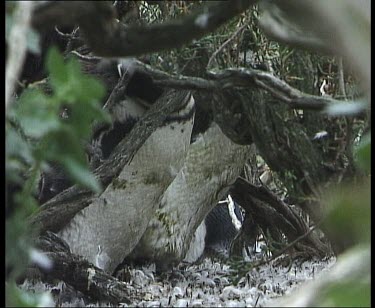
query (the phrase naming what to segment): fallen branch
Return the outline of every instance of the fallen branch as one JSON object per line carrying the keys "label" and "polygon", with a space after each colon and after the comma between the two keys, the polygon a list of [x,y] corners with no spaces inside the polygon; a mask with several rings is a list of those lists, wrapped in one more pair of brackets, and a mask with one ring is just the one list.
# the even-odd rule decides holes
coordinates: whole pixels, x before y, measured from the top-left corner
{"label": "fallen branch", "polygon": [[45,255],[51,260],[53,264],[52,268],[48,269],[39,268],[40,271],[48,277],[49,276],[63,281],[94,300],[102,301],[108,301],[114,304],[123,302],[128,303],[135,299],[131,292],[133,287],[126,283],[121,281],[98,268],[81,257],[70,253],[68,246],[65,242],[53,233],[49,232],[45,235],[40,237],[37,242],[37,246],[44,251]]}
{"label": "fallen branch", "polygon": [[[277,235],[273,228],[282,231],[293,245],[287,246],[288,248],[293,247],[299,242],[305,247],[311,247],[315,250],[315,254],[321,257],[325,256],[331,253],[330,247],[321,241],[311,230],[305,221],[300,217],[286,204],[282,201],[270,191],[263,187],[257,187],[242,178],[238,178],[230,191],[231,196],[244,208],[264,231],[268,229],[275,239],[278,240]],[[286,251],[283,248],[282,253]]]}

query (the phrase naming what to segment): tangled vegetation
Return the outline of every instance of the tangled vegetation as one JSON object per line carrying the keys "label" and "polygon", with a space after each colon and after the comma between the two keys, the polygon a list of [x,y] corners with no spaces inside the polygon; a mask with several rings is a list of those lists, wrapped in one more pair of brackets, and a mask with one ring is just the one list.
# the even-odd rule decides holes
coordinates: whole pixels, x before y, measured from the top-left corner
{"label": "tangled vegetation", "polygon": [[[250,224],[258,231],[252,234],[241,234],[232,248],[234,255],[241,250],[243,243],[251,243],[261,235],[267,241],[267,249],[272,252],[271,260],[287,252],[291,258],[323,257],[333,252],[338,256],[352,252],[359,255],[370,247],[370,147],[371,143],[367,72],[362,69],[368,65],[366,55],[351,62],[351,49],[344,55],[328,55],[299,44],[293,44],[268,34],[272,29],[260,21],[264,13],[274,8],[260,5],[250,5],[225,23],[203,35],[174,48],[167,48],[136,55],[142,64],[139,69],[149,70],[150,76],[164,86],[178,87],[192,90],[198,102],[208,97],[213,103],[208,107],[201,103],[197,107],[207,119],[215,120],[227,136],[233,136],[243,142],[250,135],[257,149],[245,165],[242,176],[234,185],[231,195],[241,200]],[[87,159],[82,143],[89,142],[94,123],[110,121],[110,114],[101,106],[108,90],[105,84],[86,74],[71,51],[79,50],[73,43],[92,38],[83,21],[80,28],[85,34],[76,38],[76,23],[65,33],[56,28],[58,41],[65,40],[66,49],[60,50],[43,41],[43,35],[38,32],[44,27],[30,17],[20,20],[28,7],[9,1],[6,6],[7,38],[6,166],[7,188],[6,219],[6,285],[7,305],[24,306],[43,305],[43,297],[32,298],[16,288],[16,282],[22,280],[29,265],[36,264],[42,268],[51,266],[40,251],[36,250],[34,240],[39,230],[29,227],[30,218],[39,215],[38,190],[40,174],[47,169],[50,161],[60,162],[72,181],[88,190],[78,190],[77,199],[83,198],[92,192],[100,193],[107,183]],[[177,22],[209,5],[203,1],[115,1],[112,6],[120,22],[132,28]],[[369,296],[361,297],[357,286],[369,292],[370,284],[369,271],[361,281],[355,276],[333,283],[318,304],[327,303],[338,305],[347,304],[347,293],[354,295],[353,305],[369,305]],[[243,73],[253,73],[257,76],[244,86],[244,80],[223,82],[223,90],[213,94],[207,86],[211,82],[223,80],[230,69]],[[14,43],[19,32],[23,32],[26,60],[23,70],[21,65],[15,81],[10,78],[14,64]],[[327,99],[330,105],[315,111],[315,101],[304,108],[293,108],[292,92],[297,88],[304,97]],[[238,256],[231,259],[237,281],[257,264],[245,264]],[[28,62],[32,56],[39,58],[42,76],[25,74]],[[265,71],[294,89],[279,86],[260,79]],[[275,209],[283,209],[278,225],[274,224],[269,215]],[[237,113],[244,115],[237,127],[229,127]],[[357,44],[358,50],[367,50],[366,38]],[[22,23],[29,19],[34,28],[22,29]],[[345,23],[347,28],[354,29],[353,20],[347,19]],[[126,184],[115,177],[113,181],[120,188]],[[73,116],[66,118],[62,115],[67,107]],[[297,212],[304,224],[290,216]],[[350,38],[345,37],[343,47],[351,43]],[[285,92],[292,95],[288,106]],[[305,24],[297,18],[295,22],[304,28]],[[228,109],[231,113],[226,119],[223,113]],[[227,105],[218,104],[224,96]],[[43,14],[35,5],[36,14]],[[362,266],[369,270],[369,263]]]}

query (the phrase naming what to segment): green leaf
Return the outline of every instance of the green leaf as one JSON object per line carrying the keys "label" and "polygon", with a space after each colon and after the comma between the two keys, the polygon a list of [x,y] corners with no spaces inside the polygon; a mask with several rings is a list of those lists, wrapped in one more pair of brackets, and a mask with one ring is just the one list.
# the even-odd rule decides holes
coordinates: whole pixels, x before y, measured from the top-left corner
{"label": "green leaf", "polygon": [[6,163],[5,167],[6,171],[6,182],[8,183],[10,182],[19,184],[23,184],[23,180],[20,174],[25,171],[24,165],[17,159],[10,158],[6,158]]}
{"label": "green leaf", "polygon": [[[69,86],[74,97],[75,101],[79,101],[81,103],[79,104],[86,103],[92,104],[94,100],[95,103],[103,98],[105,92],[105,88],[102,82],[90,76],[86,75],[82,73],[80,64],[75,57],[70,57],[66,64],[66,69],[68,72],[70,78],[69,81]],[[67,102],[75,102],[69,100]]]}
{"label": "green leaf", "polygon": [[[34,229],[26,228],[25,219],[37,209],[33,193],[42,167],[49,161],[57,162],[61,164],[69,177],[78,184],[86,187],[98,193],[103,189],[89,169],[83,144],[91,132],[91,127],[94,120],[103,121],[110,121],[109,115],[103,111],[99,103],[105,93],[105,88],[100,82],[91,77],[84,75],[77,60],[70,60],[65,64],[63,58],[56,48],[51,48],[47,54],[46,65],[50,74],[49,78],[53,92],[47,96],[39,89],[27,89],[12,106],[7,115],[20,130],[21,134],[15,129],[7,129],[7,149],[6,156],[7,162],[6,171],[7,179],[14,181],[19,181],[23,188],[20,193],[12,195],[14,203],[18,206],[6,221],[6,268],[10,270],[7,280],[12,282],[23,273],[29,262],[29,253],[31,246],[30,234]],[[32,306],[39,305],[37,297],[31,298],[25,293],[7,289],[7,304],[18,306]],[[66,119],[59,116],[62,106],[67,106],[71,115]],[[24,181],[20,175],[27,171],[24,162],[31,165],[28,180]],[[31,34],[31,48],[36,50],[37,38]],[[37,140],[30,145],[27,140]]]}
{"label": "green leaf", "polygon": [[[99,103],[105,93],[105,87],[96,79],[83,74],[80,69],[80,65],[76,58],[70,58],[64,65],[62,58],[56,55],[57,51],[51,52],[50,62],[57,61],[58,65],[56,66],[64,66],[64,69],[60,69],[52,68],[55,70],[51,72],[51,79],[54,89],[54,99],[68,106],[70,111],[69,119],[66,120],[66,123],[72,126],[79,138],[87,138],[91,133],[91,125],[94,120],[101,121],[110,121],[110,118],[107,113],[103,111]],[[64,72],[64,78],[59,79],[56,75],[61,74]]]}
{"label": "green leaf", "polygon": [[[11,217],[6,219],[6,233],[5,240],[6,248],[5,246],[6,258],[5,257],[6,264],[6,268],[11,270],[9,274],[10,278],[16,279],[23,273],[27,266],[29,262],[29,256],[28,252],[31,246],[30,233],[27,226],[25,222],[27,215],[21,210],[17,208],[17,212],[16,210]],[[18,203],[19,199],[15,201]]]}
{"label": "green leaf", "polygon": [[96,192],[101,192],[101,187],[89,169],[82,143],[81,139],[77,135],[75,130],[70,125],[66,125],[58,131],[52,131],[44,138],[36,152],[36,156],[40,158],[44,157],[47,160],[56,161],[62,164],[67,173],[73,181],[86,187]]}
{"label": "green leaf", "polygon": [[321,293],[316,295],[316,306],[327,307],[370,307],[371,299],[371,260],[370,243],[366,244],[357,245],[337,257],[337,262],[332,271],[336,273],[328,274],[328,281],[333,279],[332,283],[327,283]]}
{"label": "green leaf", "polygon": [[371,292],[370,287],[370,279],[367,281],[363,281],[359,280],[343,282],[331,286],[326,290],[327,294],[322,302],[320,306],[325,307],[329,306],[334,307],[370,307]]}
{"label": "green leaf", "polygon": [[85,155],[81,141],[77,135],[73,127],[65,124],[60,126],[59,130],[53,130],[48,132],[43,139],[39,144],[39,147],[35,151],[35,155],[41,160],[61,161],[67,158],[74,160],[82,164],[84,164],[86,160]]}
{"label": "green leaf", "polygon": [[50,78],[51,84],[54,90],[55,91],[64,93],[68,83],[69,79],[69,73],[64,62],[63,56],[61,55],[56,47],[51,47],[47,53],[46,62],[47,69],[50,74]]}
{"label": "green leaf", "polygon": [[86,76],[81,76],[77,83],[79,86],[79,100],[92,104],[95,102],[97,104],[96,102],[103,98],[103,97],[105,93],[105,89],[102,83],[97,80],[90,78]]}
{"label": "green leaf", "polygon": [[100,193],[102,189],[101,186],[92,173],[86,166],[74,160],[67,158],[63,158],[62,162],[68,173],[77,183],[82,185],[90,189],[94,192],[96,193]]}
{"label": "green leaf", "polygon": [[36,293],[36,294],[25,291],[18,288],[15,283],[6,283],[6,307],[50,307],[54,306],[54,302],[50,293],[46,292],[40,293]]}
{"label": "green leaf", "polygon": [[357,162],[358,165],[366,172],[370,173],[371,169],[371,133],[362,137],[362,138],[359,144],[355,149],[355,155]]}
{"label": "green leaf", "polygon": [[17,119],[24,131],[26,135],[36,138],[40,138],[49,131],[53,129],[58,129],[60,125],[60,122],[58,114],[58,105],[56,104],[46,96],[38,89],[31,89],[24,92],[17,103],[15,112]]}
{"label": "green leaf", "polygon": [[94,120],[104,122],[110,122],[110,118],[109,114],[102,110],[98,104],[93,104],[87,105],[84,106],[80,105],[76,105],[72,106],[70,118],[68,120],[69,124],[73,126],[75,131],[79,137],[85,139],[90,136],[92,131],[91,124]]}
{"label": "green leaf", "polygon": [[[18,204],[22,204],[23,205],[22,210],[23,208],[22,214],[26,217],[31,215],[37,211],[39,207],[37,202],[33,196],[31,194],[21,192],[23,193],[19,193],[15,194],[14,199]],[[26,186],[22,187],[25,188],[25,187]]]}
{"label": "green leaf", "polygon": [[6,130],[6,158],[9,159],[16,157],[22,158],[26,163],[32,164],[34,160],[33,160],[31,148],[27,141],[22,138],[16,131],[16,130],[10,127]]}
{"label": "green leaf", "polygon": [[371,192],[369,182],[365,182],[360,184],[343,184],[334,189],[327,192],[326,202],[324,206],[326,214],[324,222],[325,230],[327,230],[329,237],[333,244],[337,246],[345,249],[359,243],[366,243],[370,241],[371,219],[371,209],[370,202]]}

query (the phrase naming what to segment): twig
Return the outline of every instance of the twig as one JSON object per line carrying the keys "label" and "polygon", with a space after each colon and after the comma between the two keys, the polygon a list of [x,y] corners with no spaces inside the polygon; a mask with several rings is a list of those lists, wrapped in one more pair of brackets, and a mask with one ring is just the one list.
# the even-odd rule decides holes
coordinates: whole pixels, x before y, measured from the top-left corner
{"label": "twig", "polygon": [[64,33],[59,30],[57,26],[56,25],[55,30],[61,37],[62,37],[66,39],[70,39],[74,38],[74,34],[70,33]]}
{"label": "twig", "polygon": [[322,222],[323,221],[320,221],[310,229],[310,230],[298,237],[293,241],[287,245],[283,248],[278,251],[270,258],[266,260],[259,261],[255,266],[259,266],[270,262],[274,260],[280,256],[295,245],[300,241],[304,239],[305,238],[317,228]]}
{"label": "twig", "polygon": [[283,248],[276,252],[272,257],[258,261],[253,262],[250,264],[251,268],[256,268],[263,265],[268,264],[279,257],[295,245],[306,237],[312,232],[321,224],[323,220],[322,220],[314,226],[308,231],[300,236],[290,243]]}
{"label": "twig", "polygon": [[[345,153],[348,158],[350,162],[350,166],[354,166],[354,161],[352,148],[353,138],[353,118],[349,117],[345,117],[346,127],[346,132],[345,141],[346,139],[345,148]],[[340,90],[342,97],[343,95],[344,100],[347,100],[347,95],[346,91],[344,75],[343,58],[339,56],[338,61],[339,85]]]}
{"label": "twig", "polygon": [[207,71],[210,68],[211,64],[211,63],[217,55],[219,53],[241,32],[248,24],[246,23],[239,28],[223,43],[211,56],[206,67]]}
{"label": "twig", "polygon": [[340,91],[345,100],[347,99],[346,91],[345,87],[344,74],[343,63],[343,59],[344,58],[340,57],[338,59],[338,67],[339,79],[339,83]]}
{"label": "twig", "polygon": [[99,61],[103,59],[102,57],[93,56],[89,56],[83,55],[78,52],[74,50],[72,51],[70,51],[70,53],[75,55],[79,58],[83,60],[90,61]]}

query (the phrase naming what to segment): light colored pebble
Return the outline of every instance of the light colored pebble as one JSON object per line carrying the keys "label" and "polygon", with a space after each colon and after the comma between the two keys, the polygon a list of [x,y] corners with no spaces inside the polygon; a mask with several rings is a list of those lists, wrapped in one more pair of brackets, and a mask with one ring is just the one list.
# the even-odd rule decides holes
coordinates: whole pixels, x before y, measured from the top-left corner
{"label": "light colored pebble", "polygon": [[[229,278],[231,274],[229,265],[214,262],[209,259],[204,259],[200,265],[189,265],[184,270],[176,271],[174,276],[181,276],[177,283],[169,281],[160,281],[160,277],[155,274],[155,267],[134,268],[130,270],[131,277],[128,290],[137,294],[140,299],[127,305],[123,303],[122,307],[166,307],[170,306],[179,307],[252,307],[267,306],[267,302],[277,297],[287,294],[293,289],[297,287],[304,281],[318,276],[320,272],[329,270],[335,260],[325,262],[317,261],[305,262],[300,266],[293,266],[289,272],[284,268],[266,264],[257,269],[253,268],[236,286],[230,284]],[[64,283],[53,285],[40,282],[26,282],[19,287],[26,290],[38,291],[56,289],[63,291],[66,287]],[[63,307],[72,307],[78,301],[83,303],[83,299],[78,299],[71,303],[58,303]],[[106,303],[93,303],[88,304],[92,307],[106,306]]]}
{"label": "light colored pebble", "polygon": [[188,307],[188,305],[189,301],[186,299],[178,299],[174,305],[172,306],[177,307]]}

